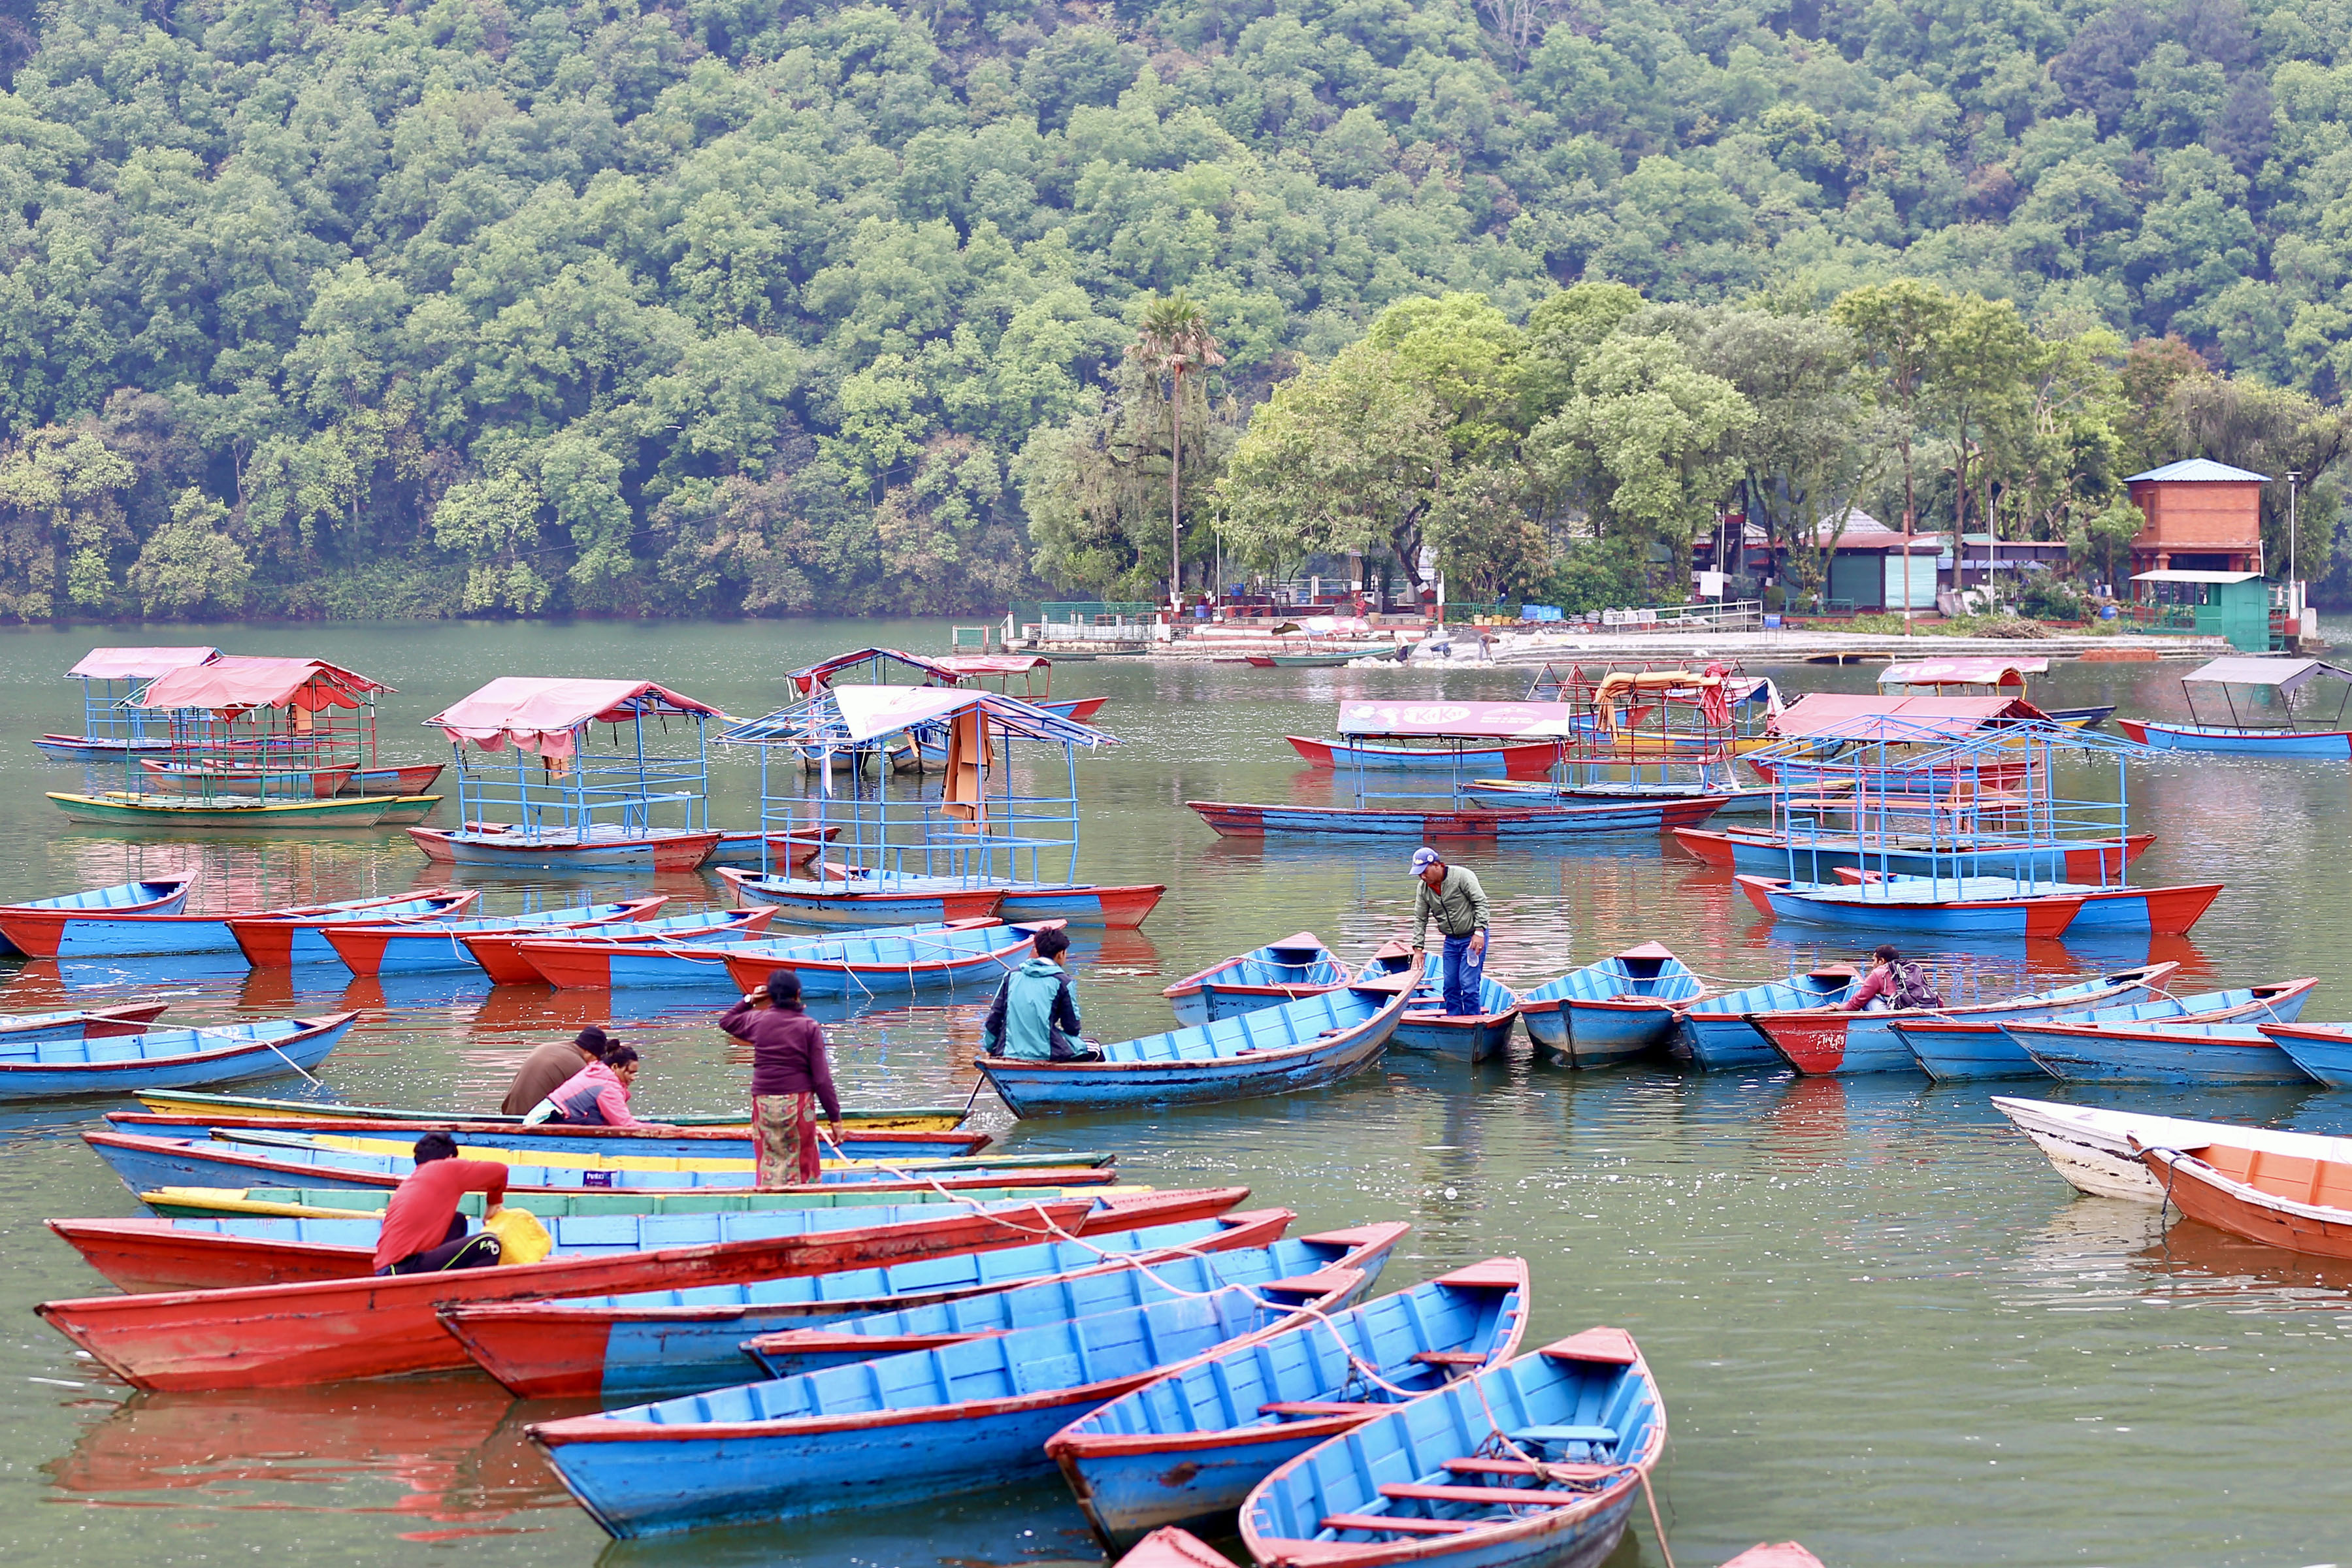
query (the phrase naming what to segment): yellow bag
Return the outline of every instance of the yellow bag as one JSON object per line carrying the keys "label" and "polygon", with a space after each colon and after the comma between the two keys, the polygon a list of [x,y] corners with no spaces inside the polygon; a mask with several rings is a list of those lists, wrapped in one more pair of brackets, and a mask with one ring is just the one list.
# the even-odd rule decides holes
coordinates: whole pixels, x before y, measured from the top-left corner
{"label": "yellow bag", "polygon": [[483,1222],[483,1230],[499,1237],[501,1246],[500,1265],[526,1265],[542,1261],[550,1256],[553,1247],[552,1237],[535,1214],[509,1205]]}

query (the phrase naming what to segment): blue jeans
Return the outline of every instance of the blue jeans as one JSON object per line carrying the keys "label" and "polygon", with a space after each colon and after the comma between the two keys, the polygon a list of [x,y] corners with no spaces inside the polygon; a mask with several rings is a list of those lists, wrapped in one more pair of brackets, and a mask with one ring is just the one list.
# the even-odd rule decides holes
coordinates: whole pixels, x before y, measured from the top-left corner
{"label": "blue jeans", "polygon": [[1469,950],[1473,936],[1445,936],[1443,946],[1443,990],[1444,1014],[1452,1016],[1475,1016],[1482,1012],[1480,1002],[1486,949],[1474,955]]}

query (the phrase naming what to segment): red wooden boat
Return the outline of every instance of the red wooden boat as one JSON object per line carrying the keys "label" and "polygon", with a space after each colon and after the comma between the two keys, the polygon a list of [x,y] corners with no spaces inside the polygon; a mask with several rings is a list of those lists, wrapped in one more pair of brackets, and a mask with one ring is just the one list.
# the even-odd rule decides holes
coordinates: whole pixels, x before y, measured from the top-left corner
{"label": "red wooden boat", "polygon": [[2140,1156],[2174,1206],[2190,1218],[2253,1242],[2310,1255],[2352,1259],[2352,1163],[2212,1143],[2189,1150],[2140,1148]]}
{"label": "red wooden boat", "polygon": [[[1076,1231],[1107,1210],[1120,1229],[1161,1221],[1154,1198],[1171,1209],[1200,1202],[1199,1194],[1166,1194],[1106,1205],[1076,1198],[809,1236],[443,1273],[42,1302],[35,1310],[101,1364],[138,1388],[163,1389],[279,1387],[462,1368],[471,1362],[436,1315],[443,1305],[720,1285],[1024,1244],[1053,1230]],[[1228,1208],[1246,1195],[1246,1189],[1225,1189]]]}
{"label": "red wooden boat", "polygon": [[[835,864],[824,867],[822,884],[812,887],[803,901],[793,905],[800,919],[814,919],[818,923],[881,925],[914,921],[924,923],[986,920],[996,916],[1005,892],[998,888],[920,889],[871,890],[851,884],[846,868]],[[740,905],[778,903],[783,889],[764,889],[759,872],[719,867],[716,874],[731,888]]]}
{"label": "red wooden boat", "polygon": [[[884,932],[866,943],[854,939],[829,943],[841,956],[833,956],[822,948],[813,948],[805,954],[721,950],[730,981],[746,993],[761,985],[779,968],[789,968],[800,975],[804,990],[814,994],[870,995],[877,991],[912,990],[921,984],[947,984],[961,977],[983,980],[992,984],[1026,961],[1040,931],[1064,926],[1063,921],[1047,921],[1022,926],[1000,925],[987,929],[987,938],[963,937],[958,940],[974,943],[968,951],[943,943],[933,946],[943,957],[876,962],[880,953],[902,948],[922,949],[922,938],[895,938]],[[877,951],[874,956],[859,957],[856,950],[864,946]]]}
{"label": "red wooden boat", "polygon": [[[2080,937],[2099,931],[2145,930],[2152,936],[2185,936],[2224,890],[2224,883],[2162,887],[2071,885],[2061,893],[2053,887],[2053,895],[2077,899],[2077,910],[2065,930]],[[1884,873],[1848,867],[1836,869],[1838,880],[1852,887],[1884,881]],[[2145,906],[2145,925],[2133,906]]]}
{"label": "red wooden boat", "polygon": [[[301,931],[321,931],[351,922],[348,913],[326,916],[266,916],[232,918],[225,922],[249,963],[256,968],[284,968],[292,966],[296,943]],[[414,890],[403,902],[431,900],[439,906],[429,914],[395,917],[385,924],[442,920],[458,916],[479,900],[479,889],[458,890],[436,888]]]}
{"label": "red wooden boat", "polygon": [[[383,925],[345,925],[331,929],[327,937],[339,959],[356,975],[365,977],[385,973],[387,960],[396,960],[422,942],[432,942],[436,952],[458,945],[471,931],[386,924]],[[582,910],[595,910],[575,922],[520,924],[507,928],[500,934],[542,935],[556,931],[569,932],[648,919],[667,900],[668,895],[657,895],[597,906],[583,906]]]}
{"label": "red wooden boat", "polygon": [[[757,1310],[764,1321],[782,1310],[771,1304],[755,1310],[737,1302],[688,1305],[618,1304],[607,1299],[573,1299],[499,1305],[459,1306],[442,1316],[477,1363],[520,1398],[599,1397],[602,1394],[612,1334],[617,1327],[697,1327],[740,1321]],[[1242,1250],[1268,1246],[1281,1239],[1297,1216],[1294,1210],[1277,1209],[1226,1213],[1219,1217],[1223,1229],[1181,1250],[1189,1253]],[[953,1291],[936,1297],[815,1301],[802,1310],[805,1316],[825,1319],[896,1310],[971,1292]],[[1152,1251],[1023,1283],[1085,1275],[1155,1260],[1166,1253]],[[1102,1235],[1110,1227],[1097,1223],[1079,1234]]]}
{"label": "red wooden boat", "polygon": [[[1788,852],[1786,837],[1760,829],[1677,827],[1669,830],[1679,847],[1710,866],[1736,870],[1741,854],[1785,857]],[[2116,879],[2124,867],[2137,860],[2156,840],[2152,833],[2126,834],[2120,853],[2113,843],[2066,848],[2063,857],[2063,875],[2070,881],[2101,882]],[[1936,851],[1949,864],[1954,858],[1965,858],[1969,851],[1941,845]],[[1800,863],[1809,868],[1814,860],[1809,847],[1799,849]],[[1878,848],[1857,850],[1875,862],[1881,858]],[[1899,860],[1905,852],[1898,846],[1892,850]],[[1838,851],[1824,851],[1823,860]]]}
{"label": "red wooden boat", "polygon": [[1373,746],[1362,741],[1328,741],[1286,734],[1286,739],[1305,762],[1316,769],[1335,772],[1353,768],[1364,753],[1365,765],[1382,771],[1404,768],[1428,772],[1455,772],[1476,777],[1496,776],[1517,780],[1546,780],[1563,757],[1564,746],[1558,741],[1532,742],[1463,742],[1459,755],[1453,751]]}
{"label": "red wooden boat", "polygon": [[169,1008],[169,1000],[119,1005],[101,1008],[15,1016],[0,1016],[0,1046],[15,1035],[35,1033],[46,1038],[77,1037],[93,1039],[140,1034]]}
{"label": "red wooden boat", "polygon": [[1824,1568],[1819,1559],[1798,1542],[1787,1542],[1760,1544],[1742,1552],[1725,1564],[1723,1568]]}
{"label": "red wooden boat", "polygon": [[[662,922],[667,929],[604,936],[587,935],[567,942],[564,945],[586,947],[694,942],[723,934],[727,940],[745,940],[762,935],[777,911],[772,907],[756,907],[730,911],[712,910],[703,917],[687,917]],[[547,945],[549,941],[543,931],[469,932],[460,939],[495,984],[536,984],[547,983],[535,963],[520,951],[524,944]]]}
{"label": "red wooden boat", "polygon": [[[76,921],[102,921],[157,929],[220,927],[226,938],[231,918],[296,920],[315,916],[349,915],[375,906],[405,903],[420,896],[412,892],[383,895],[367,899],[272,909],[234,910],[228,913],[190,914],[179,910],[148,912],[100,908],[78,908],[36,904],[0,906],[0,933],[28,957],[57,958],[64,928]],[[125,947],[125,952],[205,951],[209,948]]]}
{"label": "red wooden boat", "polygon": [[1169,1525],[1149,1534],[1118,1561],[1117,1568],[1237,1568],[1232,1561],[1181,1528]]}

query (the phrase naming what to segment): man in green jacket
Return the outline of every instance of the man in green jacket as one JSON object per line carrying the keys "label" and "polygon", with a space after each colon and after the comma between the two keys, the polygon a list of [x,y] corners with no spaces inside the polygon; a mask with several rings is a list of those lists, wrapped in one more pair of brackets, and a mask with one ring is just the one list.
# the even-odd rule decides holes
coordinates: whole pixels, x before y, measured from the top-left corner
{"label": "man in green jacket", "polygon": [[1447,865],[1432,847],[1423,847],[1415,851],[1411,867],[1421,885],[1416,890],[1413,955],[1417,964],[1422,961],[1428,926],[1433,916],[1443,937],[1443,1006],[1446,1016],[1479,1016],[1484,963],[1488,946],[1489,905],[1477,877],[1466,868]]}
{"label": "man in green jacket", "polygon": [[1080,1024],[1069,977],[1056,961],[1070,944],[1064,930],[1055,926],[1038,933],[1032,959],[1006,976],[993,1000],[983,1026],[983,1049],[988,1056],[1024,1060],[1101,1061],[1102,1052],[1086,1047],[1078,1037]]}

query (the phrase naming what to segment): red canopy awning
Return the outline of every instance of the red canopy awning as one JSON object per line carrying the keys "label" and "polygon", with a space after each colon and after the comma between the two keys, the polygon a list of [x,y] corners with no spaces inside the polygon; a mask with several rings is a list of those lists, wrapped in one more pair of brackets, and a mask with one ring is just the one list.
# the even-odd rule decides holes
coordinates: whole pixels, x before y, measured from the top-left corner
{"label": "red canopy awning", "polygon": [[1781,739],[1844,739],[1904,742],[1958,741],[1999,723],[2020,721],[2050,721],[2046,712],[2021,698],[1990,697],[1891,697],[1863,694],[1810,693],[1799,700],[1768,725],[1768,732]]}
{"label": "red canopy awning", "polygon": [[2026,675],[2047,673],[2048,659],[2008,659],[1998,658],[1944,658],[1892,664],[1880,673],[1877,683],[1882,686],[1983,685],[2000,687],[2023,687]]}
{"label": "red canopy awning", "polygon": [[210,647],[95,647],[67,672],[68,677],[101,679],[149,679],[176,669],[205,664],[220,658],[219,650]]}
{"label": "red canopy awning", "polygon": [[361,708],[370,694],[394,689],[338,666],[310,658],[222,656],[209,662],[167,671],[151,683],[133,703],[140,708],[206,710],[225,715],[266,707],[317,711],[331,708]]}
{"label": "red canopy awning", "polygon": [[1358,701],[1342,703],[1336,731],[1343,737],[1426,737],[1486,739],[1559,740],[1575,733],[1573,708],[1567,703],[1417,701]]}
{"label": "red canopy awning", "polygon": [[510,742],[525,752],[552,757],[571,756],[576,749],[574,731],[591,721],[617,723],[654,713],[723,717],[719,710],[646,680],[571,678],[501,677],[424,722],[442,730],[455,742],[471,741],[485,750],[496,752]]}
{"label": "red canopy awning", "polygon": [[831,687],[833,675],[867,661],[895,662],[915,670],[929,679],[952,682],[960,677],[942,661],[890,648],[870,647],[839,655],[792,672],[788,677],[803,696]]}

